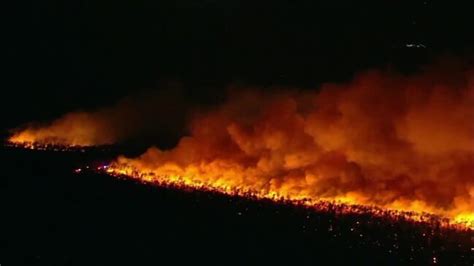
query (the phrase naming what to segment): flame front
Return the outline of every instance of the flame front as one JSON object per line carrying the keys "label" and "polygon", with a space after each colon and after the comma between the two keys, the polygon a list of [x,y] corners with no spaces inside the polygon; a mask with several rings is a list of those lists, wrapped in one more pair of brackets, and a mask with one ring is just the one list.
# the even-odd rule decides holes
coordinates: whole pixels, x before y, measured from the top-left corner
{"label": "flame front", "polygon": [[474,77],[472,72],[462,71],[448,77],[435,71],[412,77],[405,77],[379,72],[372,72],[359,76],[350,84],[341,85],[329,84],[323,85],[318,92],[305,92],[290,90],[268,93],[255,90],[230,95],[228,101],[215,109],[195,116],[191,123],[189,136],[183,137],[174,149],[165,151],[153,147],[138,158],[119,157],[109,168],[109,174],[126,175],[145,181],[215,190],[225,193],[271,198],[279,198],[314,203],[323,200],[380,208],[387,210],[429,213],[447,218],[453,223],[463,223],[473,228],[474,222]]}
{"label": "flame front", "polygon": [[358,191],[349,191],[345,193],[319,195],[312,193],[310,188],[305,187],[305,181],[300,180],[301,183],[285,184],[277,184],[273,182],[258,182],[256,177],[252,178],[245,177],[234,168],[224,163],[213,162],[209,164],[202,163],[198,166],[194,165],[187,166],[183,168],[173,163],[166,163],[156,168],[146,168],[134,159],[129,159],[122,157],[104,169],[107,174],[120,177],[124,176],[135,179],[147,184],[185,188],[217,192],[234,196],[250,197],[260,199],[268,199],[313,207],[320,211],[329,209],[336,204],[341,213],[370,213],[376,216],[386,216],[424,222],[431,222],[435,221],[442,226],[448,226],[461,229],[468,228],[474,229],[474,214],[472,210],[472,205],[464,206],[457,206],[453,208],[437,208],[424,201],[409,199],[402,199],[386,202],[371,198]]}
{"label": "flame front", "polygon": [[420,219],[422,213],[429,213],[449,219],[451,223],[463,223],[470,227],[474,226],[474,88],[470,74],[464,77],[464,81],[454,85],[443,80],[437,83],[425,77],[395,79],[381,73],[370,73],[360,77],[348,86],[326,85],[317,93],[286,91],[269,94],[251,91],[230,96],[227,102],[215,110],[196,116],[192,122],[190,137],[183,137],[175,149],[167,151],[151,148],[138,158],[119,157],[109,170],[116,174],[120,173],[146,181],[210,189],[233,194],[249,194],[265,198],[283,198],[293,201],[304,200],[308,205],[323,200],[341,202],[351,205],[371,206],[399,212],[416,212],[415,219]]}

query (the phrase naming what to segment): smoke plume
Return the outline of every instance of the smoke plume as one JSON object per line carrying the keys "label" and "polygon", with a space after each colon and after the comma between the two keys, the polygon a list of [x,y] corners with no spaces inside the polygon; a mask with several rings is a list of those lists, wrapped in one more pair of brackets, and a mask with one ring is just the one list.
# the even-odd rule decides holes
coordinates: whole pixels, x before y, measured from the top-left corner
{"label": "smoke plume", "polygon": [[173,150],[163,150],[153,147],[138,158],[119,158],[115,167],[126,174],[153,179],[173,178],[192,186],[208,186],[223,190],[253,191],[261,195],[276,195],[291,199],[301,198],[340,200],[351,203],[372,205],[408,211],[430,212],[462,221],[474,221],[474,76],[472,71],[459,71],[450,76],[441,75],[434,69],[416,76],[405,76],[376,71],[372,71],[358,76],[349,84],[325,84],[316,92],[285,90],[270,93],[254,90],[230,94],[225,103],[211,111],[195,115],[190,126],[190,136],[183,137]]}

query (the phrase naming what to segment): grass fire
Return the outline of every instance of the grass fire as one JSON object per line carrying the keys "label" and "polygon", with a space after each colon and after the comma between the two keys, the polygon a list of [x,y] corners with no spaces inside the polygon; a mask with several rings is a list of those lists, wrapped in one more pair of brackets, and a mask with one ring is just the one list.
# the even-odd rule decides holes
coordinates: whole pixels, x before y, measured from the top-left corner
{"label": "grass fire", "polygon": [[[115,175],[124,175],[151,183],[189,187],[237,195],[251,195],[258,198],[281,199],[313,205],[322,201],[334,202],[355,206],[364,206],[379,210],[392,211],[418,221],[428,214],[445,219],[446,223],[474,228],[474,71],[467,69],[447,74],[434,67],[418,75],[408,76],[379,71],[371,71],[356,76],[352,82],[345,84],[324,84],[318,90],[312,91],[283,88],[268,93],[261,89],[231,90],[226,102],[208,109],[193,112],[187,133],[173,149],[167,150],[152,147],[139,157],[131,158],[121,156],[111,163],[106,172]],[[37,145],[89,146],[116,143],[127,137],[127,121],[114,119],[112,123],[107,117],[125,113],[123,105],[118,105],[105,111],[70,113],[46,126],[32,127],[16,131],[10,139],[11,143],[33,147]]]}

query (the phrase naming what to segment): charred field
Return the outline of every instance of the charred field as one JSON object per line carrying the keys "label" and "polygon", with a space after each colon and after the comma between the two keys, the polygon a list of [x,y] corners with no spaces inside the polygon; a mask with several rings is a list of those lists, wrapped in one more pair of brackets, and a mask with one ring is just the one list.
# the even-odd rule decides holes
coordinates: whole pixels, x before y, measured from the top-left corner
{"label": "charred field", "polygon": [[[324,212],[284,203],[223,195],[219,193],[150,186],[128,179],[121,179],[92,171],[76,174],[73,170],[78,167],[103,163],[113,158],[119,151],[112,147],[98,149],[58,151],[21,149],[3,146],[1,152],[4,159],[3,172],[5,176],[3,186],[7,202],[15,202],[15,208],[10,208],[5,216],[9,226],[5,227],[7,262],[12,261],[13,265],[107,265],[111,264],[130,265],[143,263],[166,264],[241,264],[353,265],[472,265],[473,259],[472,249],[473,231],[442,228],[428,223],[421,224],[403,220],[394,220],[387,217],[374,217],[368,214],[339,214],[335,211]],[[138,151],[127,147],[132,154]]]}

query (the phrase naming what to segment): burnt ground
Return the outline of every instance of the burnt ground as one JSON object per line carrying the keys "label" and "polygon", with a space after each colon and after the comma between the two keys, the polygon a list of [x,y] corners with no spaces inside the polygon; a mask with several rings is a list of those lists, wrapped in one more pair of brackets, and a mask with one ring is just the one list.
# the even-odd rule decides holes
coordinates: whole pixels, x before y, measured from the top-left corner
{"label": "burnt ground", "polygon": [[3,223],[1,265],[227,265],[231,264],[244,265],[252,264],[267,265],[474,265],[473,231],[461,232],[382,218],[375,218],[368,215],[339,215],[334,212],[317,212],[305,208],[271,202],[225,196],[214,193],[181,190],[149,186],[92,172],[74,174],[72,169],[92,162],[101,163],[113,157],[118,151],[109,148],[85,151],[71,151],[59,152],[26,150],[9,147],[1,147],[2,166],[1,189],[5,208],[2,217],[8,223]]}

